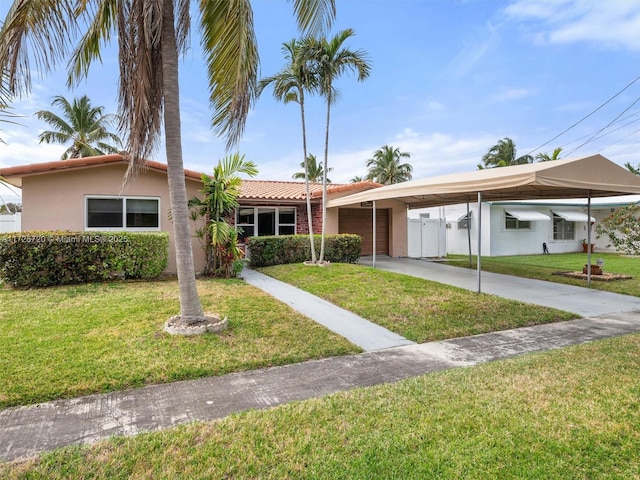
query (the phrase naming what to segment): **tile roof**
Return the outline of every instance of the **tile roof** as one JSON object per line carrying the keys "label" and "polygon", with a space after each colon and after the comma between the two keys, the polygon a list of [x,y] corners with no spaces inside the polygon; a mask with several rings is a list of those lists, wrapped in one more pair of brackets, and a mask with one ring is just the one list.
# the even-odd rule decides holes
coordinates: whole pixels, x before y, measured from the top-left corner
{"label": "tile roof", "polygon": [[[71,170],[89,168],[107,165],[128,164],[127,160],[120,154],[108,155],[47,162],[8,167],[0,169],[0,175],[16,186],[21,186],[20,178],[27,176],[45,174]],[[241,190],[240,199],[246,201],[304,201],[306,197],[305,182],[254,180],[243,180]],[[327,189],[327,194],[346,194],[358,192],[381,186],[380,184],[366,181],[348,184],[328,184]],[[312,199],[319,199],[322,195],[322,183],[310,183],[310,190]],[[148,160],[146,164],[149,169],[166,173],[167,165],[162,163]],[[196,171],[185,169],[185,176],[190,179],[200,181],[202,173]]]}

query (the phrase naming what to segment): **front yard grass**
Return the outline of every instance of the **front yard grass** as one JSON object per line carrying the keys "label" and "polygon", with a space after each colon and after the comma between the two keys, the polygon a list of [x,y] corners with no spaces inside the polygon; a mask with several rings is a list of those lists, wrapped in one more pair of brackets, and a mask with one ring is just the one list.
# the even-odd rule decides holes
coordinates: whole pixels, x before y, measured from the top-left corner
{"label": "front yard grass", "polygon": [[95,284],[27,290],[0,289],[0,408],[161,383],[298,362],[310,359],[360,352],[359,348],[241,280],[224,281],[200,280],[198,287],[205,311],[218,313],[229,318],[229,328],[223,333],[189,337],[168,335],[162,331],[164,321],[178,312],[178,288],[176,281]]}
{"label": "front yard grass", "polygon": [[[481,262],[482,270],[486,271],[573,285],[587,287],[587,281],[582,279],[574,279],[558,275],[553,275],[554,272],[569,271],[582,271],[583,266],[587,263],[587,255],[583,253],[563,253],[565,254],[508,256],[500,257],[482,257]],[[592,264],[596,265],[596,259],[601,258],[604,262],[603,272],[631,275],[633,279],[606,281],[592,280],[590,288],[635,296],[640,296],[640,258],[627,256],[613,253],[595,252],[592,255]],[[469,267],[468,256],[456,255],[448,255],[449,265]],[[475,255],[472,259],[473,268],[476,268]]]}
{"label": "front yard grass", "polygon": [[0,465],[0,477],[10,479],[45,478],[51,479],[82,478],[160,478],[361,479],[384,478],[413,479],[438,478],[494,479],[640,479],[640,386],[640,335],[633,335],[432,374],[401,382],[345,392],[323,398],[297,402],[266,411],[250,411],[215,422],[195,424],[129,438],[116,438],[87,447],[71,447],[24,461]]}
{"label": "front yard grass", "polygon": [[418,343],[554,322],[576,318],[575,314],[501,298],[485,294],[478,294],[458,288],[408,276],[351,264],[334,264],[327,268],[305,266],[300,264],[293,264],[261,268],[261,272],[314,294]]}

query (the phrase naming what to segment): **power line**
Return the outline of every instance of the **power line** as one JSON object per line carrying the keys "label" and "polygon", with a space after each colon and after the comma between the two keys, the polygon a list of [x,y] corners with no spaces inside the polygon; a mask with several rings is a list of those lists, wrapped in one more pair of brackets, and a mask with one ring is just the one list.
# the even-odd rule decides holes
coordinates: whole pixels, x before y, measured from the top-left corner
{"label": "power line", "polygon": [[601,133],[610,126],[637,103],[640,102],[640,97],[638,97],[633,103],[619,114],[615,119],[610,122],[604,127],[603,127],[594,134],[587,140],[566,155],[570,155],[592,141],[595,137]]}
{"label": "power line", "polygon": [[622,89],[607,100],[590,113],[557,135],[541,145],[530,151],[527,155],[530,155],[536,151],[550,143],[564,134],[578,125],[601,109],[625,91],[640,79],[640,76],[638,76]]}

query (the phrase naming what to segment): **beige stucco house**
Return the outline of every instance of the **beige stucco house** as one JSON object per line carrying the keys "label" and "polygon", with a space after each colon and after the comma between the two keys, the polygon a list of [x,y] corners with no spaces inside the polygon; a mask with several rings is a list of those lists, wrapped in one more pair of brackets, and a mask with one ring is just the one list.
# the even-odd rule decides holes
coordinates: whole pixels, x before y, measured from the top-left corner
{"label": "beige stucco house", "polygon": [[[166,164],[148,161],[146,171],[123,186],[123,178],[129,163],[120,155],[101,156],[23,165],[0,169],[0,176],[13,185],[22,189],[22,231],[45,230],[67,230],[76,232],[99,231],[167,231],[173,246],[173,229],[171,223]],[[256,235],[308,234],[305,185],[299,182],[243,180],[240,207],[236,210],[235,223],[242,227],[246,238]],[[384,200],[376,205],[377,253],[395,256],[407,256],[407,213],[405,204],[394,200]],[[326,233],[354,233],[363,236],[363,255],[373,254],[372,229],[372,208],[367,202],[345,208],[328,208]],[[370,181],[344,185],[329,185],[328,198],[335,199],[381,186]],[[313,184],[312,191],[314,230],[319,234],[321,227],[321,185]],[[185,170],[188,198],[198,196],[202,185],[200,172]],[[194,235],[193,244],[194,260],[197,270],[202,270],[204,263],[204,251],[199,241]],[[176,269],[174,249],[170,246],[170,255],[167,273],[174,273]]]}

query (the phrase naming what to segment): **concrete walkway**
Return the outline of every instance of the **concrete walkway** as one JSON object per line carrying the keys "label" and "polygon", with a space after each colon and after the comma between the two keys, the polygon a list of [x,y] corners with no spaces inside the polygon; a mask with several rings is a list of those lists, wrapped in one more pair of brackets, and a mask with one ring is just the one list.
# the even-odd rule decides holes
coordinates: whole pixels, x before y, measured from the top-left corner
{"label": "concrete walkway", "polygon": [[250,409],[262,409],[297,400],[312,398],[350,389],[391,382],[440,370],[506,358],[521,354],[557,348],[640,331],[640,315],[627,313],[537,326],[450,340],[394,348],[356,355],[333,358],[222,376],[150,386],[138,389],[57,401],[31,406],[0,410],[0,460],[8,461],[72,444],[90,443],[116,435],[125,436],[167,428],[195,421],[209,421]]}
{"label": "concrete walkway", "polygon": [[366,351],[370,351],[407,345],[415,343],[397,334],[392,332],[357,315],[295,287],[267,276],[251,269],[243,269],[242,276],[246,282],[262,290],[290,306],[290,307],[345,338]]}
{"label": "concrete walkway", "polygon": [[[481,272],[481,292],[533,304],[550,307],[575,313],[584,317],[589,317],[629,311],[640,311],[640,298],[592,289],[488,272]],[[383,257],[377,257],[376,268],[417,277],[470,290],[475,292],[477,288],[477,275],[476,270],[416,259]],[[371,265],[373,257],[362,257],[360,264]]]}

